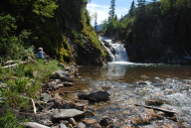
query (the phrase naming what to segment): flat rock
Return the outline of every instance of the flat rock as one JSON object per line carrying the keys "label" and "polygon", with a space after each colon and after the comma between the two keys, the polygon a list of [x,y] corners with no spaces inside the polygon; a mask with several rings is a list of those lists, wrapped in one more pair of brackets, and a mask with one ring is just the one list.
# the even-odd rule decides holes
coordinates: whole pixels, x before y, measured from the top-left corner
{"label": "flat rock", "polygon": [[53,119],[67,119],[82,115],[84,114],[84,112],[76,109],[53,109],[52,111],[52,115]]}

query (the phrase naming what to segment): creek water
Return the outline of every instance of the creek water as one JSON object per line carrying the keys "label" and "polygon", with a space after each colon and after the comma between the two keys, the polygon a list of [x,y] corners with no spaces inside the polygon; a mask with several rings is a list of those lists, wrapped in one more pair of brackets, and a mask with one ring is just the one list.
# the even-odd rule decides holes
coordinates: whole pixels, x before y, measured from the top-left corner
{"label": "creek water", "polygon": [[[113,44],[109,44],[108,50],[111,55],[113,61],[102,67],[89,66],[79,68],[79,72],[81,77],[78,84],[88,87],[82,91],[86,91],[107,90],[111,95],[111,99],[109,102],[92,105],[92,109],[94,109],[97,113],[95,117],[99,119],[105,116],[112,118],[117,126],[124,128],[128,127],[154,128],[171,126],[176,128],[183,127],[191,128],[191,66],[170,65],[160,64],[145,64],[128,62],[128,55],[124,55],[124,47]],[[150,99],[156,99],[161,101],[165,104],[161,104],[160,108],[164,108],[168,110],[172,110],[177,112],[176,116],[178,121],[175,121],[166,117],[160,118],[149,118],[150,110],[146,109],[142,107],[137,107],[133,104],[145,104],[145,100],[146,101]],[[145,123],[138,123],[134,120],[138,118],[142,118],[140,119],[148,118],[149,121]],[[109,50],[113,48],[116,51]],[[121,48],[123,51],[117,51]]]}

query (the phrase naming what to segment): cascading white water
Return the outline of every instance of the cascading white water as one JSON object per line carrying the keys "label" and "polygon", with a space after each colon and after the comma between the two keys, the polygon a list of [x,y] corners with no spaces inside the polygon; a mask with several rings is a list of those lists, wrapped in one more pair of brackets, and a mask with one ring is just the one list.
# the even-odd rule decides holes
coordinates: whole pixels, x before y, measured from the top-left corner
{"label": "cascading white water", "polygon": [[128,61],[128,55],[126,50],[124,46],[125,45],[119,42],[114,42],[110,39],[104,37],[100,37],[100,39],[103,45],[104,45],[112,59],[113,62],[120,61]]}

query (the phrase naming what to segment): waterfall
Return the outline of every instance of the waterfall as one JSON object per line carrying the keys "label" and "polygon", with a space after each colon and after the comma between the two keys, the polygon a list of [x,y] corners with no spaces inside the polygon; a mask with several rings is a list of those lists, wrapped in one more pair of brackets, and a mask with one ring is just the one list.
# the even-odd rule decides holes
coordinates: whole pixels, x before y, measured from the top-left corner
{"label": "waterfall", "polygon": [[100,37],[100,39],[102,43],[108,52],[110,56],[111,57],[113,62],[120,61],[128,61],[128,57],[126,49],[124,46],[125,45],[119,42],[114,42],[110,39],[104,37]]}

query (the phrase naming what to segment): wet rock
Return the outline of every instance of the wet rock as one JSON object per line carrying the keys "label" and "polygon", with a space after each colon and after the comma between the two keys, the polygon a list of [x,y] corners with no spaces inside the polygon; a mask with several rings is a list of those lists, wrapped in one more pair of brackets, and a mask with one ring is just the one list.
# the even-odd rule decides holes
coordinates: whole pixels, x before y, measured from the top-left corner
{"label": "wet rock", "polygon": [[81,122],[77,125],[77,128],[87,128],[85,124]]}
{"label": "wet rock", "polygon": [[72,118],[83,115],[84,113],[85,112],[75,109],[55,109],[51,110],[52,112],[52,116],[53,120],[66,119]]}
{"label": "wet rock", "polygon": [[108,126],[113,125],[113,120],[107,117],[103,118],[101,121],[100,119],[100,125],[102,126],[106,126],[104,127]]}
{"label": "wet rock", "polygon": [[54,79],[59,79],[63,81],[73,82],[74,80],[68,72],[63,70],[58,70],[60,71],[57,71],[53,74],[51,78]]}
{"label": "wet rock", "polygon": [[106,101],[110,100],[110,94],[108,92],[104,91],[97,91],[99,92],[95,92],[88,94],[80,94],[78,95],[79,99],[88,100],[90,102],[94,102],[92,103],[96,102],[99,102]]}

